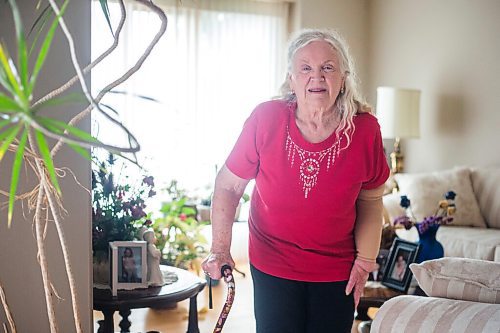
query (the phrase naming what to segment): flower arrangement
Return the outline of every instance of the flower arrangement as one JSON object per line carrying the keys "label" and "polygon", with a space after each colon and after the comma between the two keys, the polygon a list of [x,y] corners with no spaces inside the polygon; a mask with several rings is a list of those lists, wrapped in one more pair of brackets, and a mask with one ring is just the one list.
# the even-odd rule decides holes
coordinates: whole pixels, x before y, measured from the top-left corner
{"label": "flower arrangement", "polygon": [[139,184],[120,184],[112,170],[115,165],[116,158],[110,153],[106,161],[98,162],[99,169],[92,171],[92,241],[94,256],[100,252],[106,255],[110,241],[124,241],[135,240],[142,226],[147,226],[152,223],[145,211],[146,206],[145,201],[155,195],[154,186],[154,178],[151,176],[147,176],[142,179]]}
{"label": "flower arrangement", "polygon": [[453,191],[449,191],[444,194],[444,199],[439,201],[437,211],[432,215],[424,218],[422,221],[418,222],[413,213],[411,207],[411,200],[405,195],[401,195],[400,206],[406,210],[406,214],[398,217],[394,221],[395,226],[401,225],[408,230],[415,226],[420,234],[423,234],[433,226],[444,225],[452,223],[454,214],[456,210],[456,206],[454,200],[457,194]]}

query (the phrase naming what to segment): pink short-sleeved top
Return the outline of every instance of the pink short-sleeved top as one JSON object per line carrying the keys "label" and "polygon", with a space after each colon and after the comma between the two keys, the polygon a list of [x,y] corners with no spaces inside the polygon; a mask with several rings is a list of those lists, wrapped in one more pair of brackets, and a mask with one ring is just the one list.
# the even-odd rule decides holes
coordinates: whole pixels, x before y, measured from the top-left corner
{"label": "pink short-sleeved top", "polygon": [[296,105],[280,100],[261,103],[248,118],[238,139],[226,162],[228,169],[240,178],[255,179],[255,187],[252,195],[249,219],[249,261],[258,269],[270,275],[293,280],[319,282],[347,280],[355,257],[354,228],[356,213],[355,202],[361,189],[373,189],[383,184],[389,176],[389,170],[384,153],[379,124],[374,116],[368,113],[357,114],[354,118],[355,129],[350,144],[346,149],[347,138],[342,134],[339,139],[335,133],[320,143],[310,143],[303,138],[295,122],[294,112]]}

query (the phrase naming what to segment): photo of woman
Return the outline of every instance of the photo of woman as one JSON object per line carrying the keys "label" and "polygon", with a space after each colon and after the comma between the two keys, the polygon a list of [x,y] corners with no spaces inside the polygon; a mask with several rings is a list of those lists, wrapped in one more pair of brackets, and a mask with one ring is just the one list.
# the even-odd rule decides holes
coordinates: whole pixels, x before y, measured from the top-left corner
{"label": "photo of woman", "polygon": [[402,281],[404,277],[408,264],[407,263],[407,259],[409,254],[407,251],[401,250],[397,253],[397,258],[394,267],[392,271],[391,278],[400,281]]}

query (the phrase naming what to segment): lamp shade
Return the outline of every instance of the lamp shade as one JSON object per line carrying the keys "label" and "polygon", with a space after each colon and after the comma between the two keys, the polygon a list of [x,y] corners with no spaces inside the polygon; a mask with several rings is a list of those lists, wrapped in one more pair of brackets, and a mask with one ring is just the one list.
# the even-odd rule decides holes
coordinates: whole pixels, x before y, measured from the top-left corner
{"label": "lamp shade", "polygon": [[403,89],[390,87],[377,87],[377,117],[381,127],[382,138],[418,138],[420,135],[419,117],[420,99],[420,90]]}

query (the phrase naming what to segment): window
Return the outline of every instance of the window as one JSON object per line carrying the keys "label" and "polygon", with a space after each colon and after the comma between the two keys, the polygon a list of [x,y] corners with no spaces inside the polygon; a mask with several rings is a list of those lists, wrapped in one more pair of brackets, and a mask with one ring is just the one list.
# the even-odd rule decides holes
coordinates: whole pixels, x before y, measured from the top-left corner
{"label": "window", "polygon": [[[224,0],[172,1],[156,1],[165,11],[169,19],[167,31],[141,69],[132,78],[116,90],[126,91],[127,95],[111,94],[102,101],[119,111],[121,120],[137,138],[142,146],[137,158],[156,180],[157,184],[165,184],[176,178],[181,187],[189,189],[201,188],[213,184],[217,168],[222,166],[241,130],[243,123],[256,105],[277,95],[281,83],[285,76],[285,47],[287,35],[288,3],[282,2],[269,2]],[[108,59],[96,68],[92,75],[92,85],[95,93],[130,67],[142,53],[159,26],[157,16],[138,4],[127,4],[127,22],[122,33],[120,46]],[[94,59],[112,43],[112,37],[101,11],[99,1],[93,3],[92,24],[92,58]],[[101,140],[111,143],[124,142],[125,136],[107,126],[102,118],[95,114],[96,124],[93,129]],[[115,28],[120,18],[119,6],[115,3],[110,3],[112,24]],[[159,102],[153,102],[138,98],[133,95],[149,96]]]}

